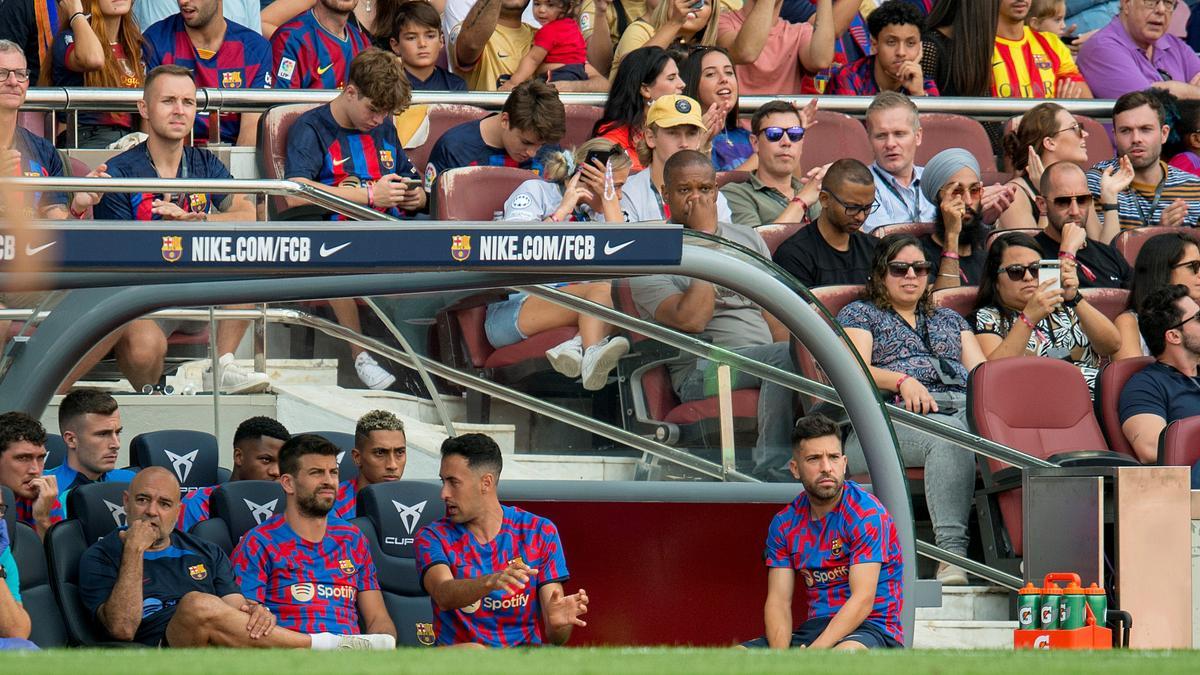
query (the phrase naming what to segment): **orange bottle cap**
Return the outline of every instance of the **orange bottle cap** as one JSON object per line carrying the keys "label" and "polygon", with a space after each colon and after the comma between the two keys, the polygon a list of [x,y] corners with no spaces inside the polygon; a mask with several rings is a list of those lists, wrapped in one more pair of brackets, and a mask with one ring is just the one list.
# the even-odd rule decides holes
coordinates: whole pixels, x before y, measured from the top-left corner
{"label": "orange bottle cap", "polygon": [[1087,588],[1083,589],[1083,593],[1087,595],[1105,595],[1105,590],[1093,582]]}
{"label": "orange bottle cap", "polygon": [[1063,595],[1063,589],[1052,583],[1052,585],[1041,589],[1041,595]]}
{"label": "orange bottle cap", "polygon": [[1025,586],[1018,591],[1019,595],[1034,594],[1041,594],[1041,588],[1036,586],[1031,582],[1028,582]]}

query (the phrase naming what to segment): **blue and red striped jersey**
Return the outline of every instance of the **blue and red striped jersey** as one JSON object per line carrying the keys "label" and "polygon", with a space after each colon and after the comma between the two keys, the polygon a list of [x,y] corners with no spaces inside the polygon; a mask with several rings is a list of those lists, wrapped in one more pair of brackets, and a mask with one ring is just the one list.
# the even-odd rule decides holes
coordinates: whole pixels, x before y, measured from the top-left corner
{"label": "blue and red striped jersey", "polygon": [[[20,153],[20,175],[26,177],[61,177],[66,175],[61,158],[54,146],[49,141],[34,134],[22,127],[17,126],[11,147]],[[26,203],[29,205],[27,215],[34,216],[33,204],[42,209],[57,205],[66,206],[69,200],[65,192],[33,192]]]}
{"label": "blue and red striped jersey", "polygon": [[370,38],[353,22],[346,23],[346,37],[335,36],[320,24],[311,9],[283,25],[275,32],[271,40],[276,86],[282,88],[342,89],[348,80],[350,63],[356,55],[370,46]]}
{"label": "blue and red striped jersey", "polygon": [[[154,193],[105,193],[93,211],[95,220],[161,220],[160,216],[152,213],[154,199],[161,199],[163,195]],[[185,146],[176,176],[180,178],[232,179],[228,170],[213,153],[205,149]],[[159,177],[148,151],[145,141],[107,161],[107,173],[113,177],[131,177],[154,178]],[[171,193],[171,200],[186,212],[211,212],[222,204],[229,196],[207,193]]]}
{"label": "blue and red striped jersey", "polygon": [[194,490],[182,498],[180,513],[177,524],[177,529],[187,532],[198,523],[210,518],[211,508],[211,496],[219,485],[214,485]]}
{"label": "blue and red striped jersey", "polygon": [[880,502],[854,482],[846,481],[842,497],[836,507],[821,520],[811,518],[807,493],[802,493],[774,517],[769,529],[764,556],[767,567],[796,569],[803,579],[808,605],[808,619],[834,616],[850,597],[849,572],[851,566],[864,563],[881,563],[881,568],[874,604],[867,620],[903,644],[903,631],[900,621],[902,605],[902,553],[893,520]]}
{"label": "blue and red striped jersey", "polygon": [[341,520],[329,518],[325,536],[320,542],[310,542],[302,538],[288,525],[284,514],[278,514],[246,533],[234,551],[232,559],[244,597],[266,605],[276,615],[278,625],[302,633],[328,632],[342,635],[360,633],[357,596],[360,591],[379,590],[376,572],[365,537],[357,527]]}
{"label": "blue and red striped jersey", "polygon": [[531,170],[540,176],[543,169],[542,157],[544,152],[557,149],[557,146],[543,146],[532,160],[520,164],[506,154],[505,149],[491,146],[485,142],[480,131],[481,120],[475,120],[458,125],[446,131],[436,142],[430,154],[424,177],[426,190],[431,190],[434,181],[438,175],[450,169],[471,166],[507,166]]}
{"label": "blue and red striped jersey", "polygon": [[338,488],[334,505],[330,514],[333,517],[345,520],[353,519],[356,515],[356,489],[357,484],[356,480],[347,480],[339,482]]}
{"label": "blue and red striped jersey", "polygon": [[[387,115],[382,124],[367,132],[341,127],[333,116],[330,106],[326,104],[302,114],[288,130],[285,176],[289,178],[303,178],[334,187],[348,186],[355,187],[372,184],[384,175],[395,174],[416,180],[420,178],[404,151],[398,138],[392,117]],[[403,214],[398,208],[375,207],[381,212],[399,217]],[[332,214],[330,219],[339,220],[340,216]]]}
{"label": "blue and red striped jersey", "polygon": [[[32,527],[36,527],[36,522],[33,515],[33,508],[34,500],[26,499],[19,497],[15,497],[16,517],[17,521],[24,523]],[[56,498],[51,508],[50,517],[51,526],[65,519],[65,512],[60,500]],[[14,536],[12,532],[9,536]]]}
{"label": "blue and red striped jersey", "polygon": [[[831,95],[856,95],[873,96],[880,93],[874,70],[875,66],[876,55],[869,55],[862,58],[841,68],[833,77],[825,93]],[[939,92],[935,81],[926,75],[923,80],[923,85],[926,95],[937,96]],[[903,93],[908,93],[902,88],[897,90]]]}
{"label": "blue and red striped jersey", "polygon": [[[201,55],[192,43],[181,15],[176,14],[156,23],[146,30],[144,53],[147,71],[164,64],[175,64],[191,69],[197,88],[269,88],[271,84],[272,56],[270,43],[260,34],[227,19],[224,39],[215,53]],[[222,113],[220,121],[222,142],[236,143],[240,127],[240,113]],[[194,129],[194,143],[199,145],[207,144],[209,131],[209,112],[197,113]]]}
{"label": "blue and red striped jersey", "polygon": [[517,558],[538,571],[524,590],[514,594],[501,590],[493,591],[472,605],[460,609],[441,611],[433,604],[437,645],[480,643],[494,647],[510,647],[542,644],[541,613],[538,589],[545,584],[565,581],[569,576],[558,531],[551,521],[515,507],[503,506],[503,520],[499,534],[490,542],[480,545],[465,527],[445,518],[431,523],[419,531],[415,541],[417,566],[422,580],[427,571],[436,565],[447,565],[455,579],[477,578],[500,571]]}

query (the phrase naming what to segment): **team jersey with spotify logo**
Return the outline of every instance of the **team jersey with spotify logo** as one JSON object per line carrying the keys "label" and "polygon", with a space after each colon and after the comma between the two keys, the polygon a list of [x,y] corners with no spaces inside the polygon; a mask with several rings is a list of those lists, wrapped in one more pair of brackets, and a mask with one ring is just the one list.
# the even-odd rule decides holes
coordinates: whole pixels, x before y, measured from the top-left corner
{"label": "team jersey with spotify logo", "polygon": [[365,537],[357,527],[339,519],[329,518],[324,538],[319,542],[310,542],[299,536],[287,523],[284,514],[279,514],[267,520],[247,533],[234,551],[232,559],[244,597],[266,605],[276,615],[278,625],[302,633],[360,634],[357,596],[360,591],[379,590],[376,572]]}
{"label": "team jersey with spotify logo", "polygon": [[792,503],[777,513],[769,528],[764,556],[767,567],[795,569],[801,578],[808,603],[808,619],[833,617],[850,597],[849,566],[865,563],[880,563],[881,567],[874,604],[867,620],[881,629],[898,642],[903,644],[903,630],[899,620],[902,607],[902,553],[893,520],[879,501],[853,481],[846,481],[842,497],[836,507],[822,519],[814,520],[811,516],[807,493],[802,492]]}
{"label": "team jersey with spotify logo", "polygon": [[[387,115],[380,125],[366,132],[343,127],[333,117],[330,106],[326,104],[304,113],[297,119],[288,132],[285,174],[287,178],[303,178],[334,187],[357,187],[372,184],[384,175],[395,174],[419,182],[420,177],[402,149],[392,117]],[[400,217],[403,213],[395,207],[387,208],[376,206],[377,211]],[[332,214],[333,221],[341,218],[336,214]]]}
{"label": "team jersey with spotify logo", "polygon": [[[270,43],[260,34],[235,22],[226,20],[226,31],[220,46],[215,52],[202,52],[195,47],[186,31],[186,27],[181,14],[175,14],[152,25],[145,32],[145,59],[147,71],[164,64],[174,64],[188,68],[192,73],[197,87],[230,89],[253,88],[267,88],[271,86],[272,55]],[[235,143],[240,129],[240,113],[223,113],[220,118],[220,134],[222,142]],[[197,113],[194,129],[194,143],[200,145],[208,143],[210,113]]]}
{"label": "team jersey with spotify logo", "polygon": [[447,565],[455,579],[477,578],[503,570],[511,562],[518,559],[538,571],[522,591],[513,593],[503,590],[494,590],[472,605],[456,610],[441,611],[433,604],[437,645],[448,645],[474,642],[494,647],[507,647],[542,644],[543,640],[540,626],[541,612],[538,590],[544,584],[565,581],[569,576],[558,532],[553,522],[515,507],[503,506],[503,520],[499,534],[490,542],[480,545],[466,528],[444,518],[422,528],[415,540],[417,566],[422,580],[426,572],[436,565]]}
{"label": "team jersey with spotify logo", "polygon": [[344,37],[335,35],[320,24],[310,9],[280,27],[273,35],[271,41],[276,88],[342,89],[347,83],[350,63],[356,55],[371,46],[369,37],[352,22],[346,24]]}

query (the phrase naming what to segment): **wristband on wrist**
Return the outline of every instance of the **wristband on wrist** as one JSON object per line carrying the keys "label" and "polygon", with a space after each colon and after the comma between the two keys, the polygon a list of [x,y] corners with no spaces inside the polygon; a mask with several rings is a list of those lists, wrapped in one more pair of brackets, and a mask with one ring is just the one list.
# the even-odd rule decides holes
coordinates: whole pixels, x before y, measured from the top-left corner
{"label": "wristband on wrist", "polygon": [[957,253],[952,251],[943,251],[942,257],[958,261],[961,260],[961,256]]}
{"label": "wristband on wrist", "polygon": [[803,198],[798,195],[793,197],[790,201],[793,204],[799,204],[806,213],[810,207],[810,206]]}
{"label": "wristband on wrist", "polygon": [[68,28],[73,22],[74,18],[81,16],[87,19],[88,17],[84,12],[80,11],[72,14],[69,18],[67,24]]}
{"label": "wristband on wrist", "polygon": [[369,183],[366,185],[367,201],[367,205],[371,208],[375,207],[373,196],[373,184]]}
{"label": "wristband on wrist", "polygon": [[909,374],[904,374],[897,380],[896,387],[898,393],[903,382],[911,377]]}
{"label": "wristband on wrist", "polygon": [[1078,261],[1075,255],[1069,252],[1065,251],[1061,251],[1057,254],[1059,258],[1064,258],[1073,262],[1078,263]]}
{"label": "wristband on wrist", "polygon": [[1112,211],[1118,211],[1119,207],[1118,203],[1101,203],[1102,210],[1105,212]]}
{"label": "wristband on wrist", "polygon": [[1036,335],[1039,341],[1043,342],[1047,339],[1040,329],[1028,318],[1026,314],[1023,311],[1018,314],[1018,318],[1027,326],[1028,326],[1033,334]]}
{"label": "wristband on wrist", "polygon": [[87,210],[86,208],[80,212],[76,212],[73,207],[73,202],[68,205],[69,215],[75,219],[82,219],[86,214]]}

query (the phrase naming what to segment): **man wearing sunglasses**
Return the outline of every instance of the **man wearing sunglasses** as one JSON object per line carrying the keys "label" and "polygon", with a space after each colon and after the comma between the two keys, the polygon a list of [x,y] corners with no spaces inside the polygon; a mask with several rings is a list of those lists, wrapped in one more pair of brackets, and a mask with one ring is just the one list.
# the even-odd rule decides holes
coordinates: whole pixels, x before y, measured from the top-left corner
{"label": "man wearing sunglasses", "polygon": [[[682,276],[659,275],[633,278],[630,282],[633,298],[640,314],[668,327],[688,333],[762,363],[789,371],[795,371],[787,331],[779,322],[743,296],[710,283]],[[670,220],[689,229],[722,237],[767,257],[770,253],[764,241],[752,228],[718,220],[716,174],[707,154],[685,149],[672,156],[665,164],[663,193],[670,209]],[[759,389],[758,410],[758,438],[753,453],[755,463],[753,474],[762,480],[779,481],[792,480],[787,465],[790,458],[790,435],[795,401],[790,389],[735,370],[732,389]],[[682,401],[701,400],[716,394],[717,362],[706,358],[667,364],[674,390]]]}
{"label": "man wearing sunglasses", "polygon": [[1078,67],[1092,86],[1093,93],[1100,98],[1116,98],[1128,92],[1152,87],[1166,90],[1180,98],[1200,98],[1200,58],[1187,43],[1167,30],[1180,0],[1121,0],[1119,13],[1104,27],[1100,29],[1079,48]]}
{"label": "man wearing sunglasses", "polygon": [[795,174],[800,162],[802,143],[810,112],[815,112],[815,105],[801,111],[789,102],[777,100],[767,102],[754,113],[751,122],[751,142],[758,158],[758,168],[752,171],[749,181],[730,183],[720,191],[728,201],[734,224],[756,227],[769,223],[800,223],[808,220],[807,210],[816,202],[824,172],[824,167],[813,168],[804,179],[798,179]]}
{"label": "man wearing sunglasses", "polygon": [[1131,377],[1121,392],[1119,402],[1119,418],[1125,435],[1140,461],[1150,465],[1157,461],[1159,436],[1168,424],[1179,419],[1200,415],[1200,378],[1197,371],[1200,360],[1200,308],[1188,295],[1183,285],[1171,285],[1154,291],[1144,299],[1138,313],[1139,331],[1156,361]]}
{"label": "man wearing sunglasses", "polygon": [[1094,200],[1088,189],[1086,174],[1079,166],[1071,162],[1062,161],[1052,164],[1043,171],[1039,187],[1040,194],[1036,197],[1039,210],[1047,216],[1047,227],[1034,237],[1044,259],[1051,260],[1062,258],[1078,265],[1080,288],[1128,288],[1133,273],[1125,258],[1112,245],[1086,238],[1086,225]]}
{"label": "man wearing sunglasses", "polygon": [[779,246],[773,257],[774,261],[808,287],[865,283],[878,239],[862,232],[863,223],[878,206],[872,172],[858,160],[848,158],[838,160],[830,165],[822,181],[819,197],[821,212],[816,222],[802,228]]}

